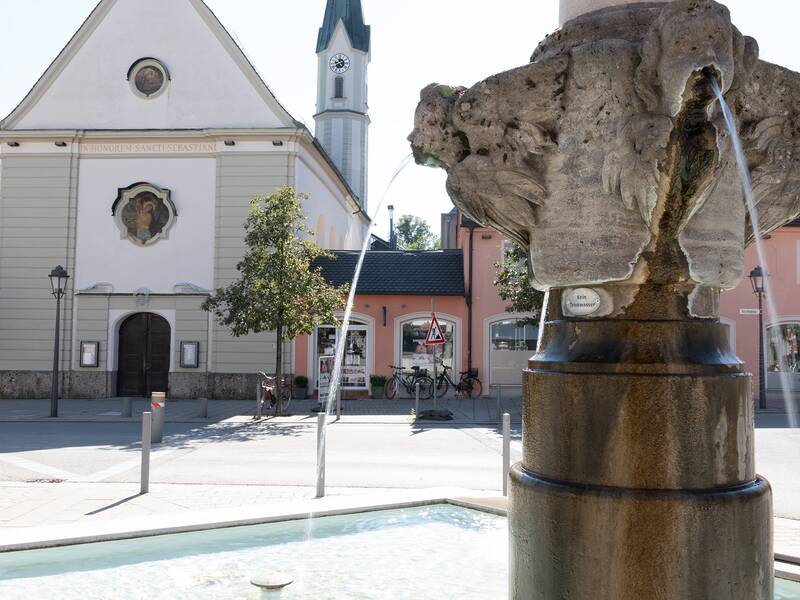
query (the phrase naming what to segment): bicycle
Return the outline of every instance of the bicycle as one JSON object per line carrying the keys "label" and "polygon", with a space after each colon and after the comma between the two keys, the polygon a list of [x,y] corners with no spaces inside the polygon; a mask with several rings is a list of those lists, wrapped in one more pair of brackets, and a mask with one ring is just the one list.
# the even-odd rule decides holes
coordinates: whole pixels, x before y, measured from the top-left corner
{"label": "bicycle", "polygon": [[[259,405],[256,418],[265,412],[266,409],[275,408],[275,416],[279,416],[279,410],[283,413],[290,405],[292,400],[291,391],[291,386],[282,378],[279,392],[276,395],[276,377],[267,376],[265,372],[259,372],[261,379]],[[280,396],[280,402],[277,401]]]}
{"label": "bicycle", "polygon": [[460,373],[459,383],[455,383],[449,373],[453,368],[441,362],[442,373],[437,378],[437,395],[443,397],[447,392],[451,385],[456,392],[456,398],[463,397],[469,398],[474,397],[479,397],[482,393],[482,384],[478,376],[478,369],[474,368]]}
{"label": "bicycle", "polygon": [[433,395],[433,379],[427,375],[427,369],[421,369],[417,366],[413,367],[411,372],[405,371],[402,366],[390,366],[393,370],[393,375],[386,382],[384,386],[384,390],[386,398],[391,399],[395,397],[400,386],[402,386],[410,396],[415,394],[415,388],[418,381],[420,385],[420,399],[430,399]]}

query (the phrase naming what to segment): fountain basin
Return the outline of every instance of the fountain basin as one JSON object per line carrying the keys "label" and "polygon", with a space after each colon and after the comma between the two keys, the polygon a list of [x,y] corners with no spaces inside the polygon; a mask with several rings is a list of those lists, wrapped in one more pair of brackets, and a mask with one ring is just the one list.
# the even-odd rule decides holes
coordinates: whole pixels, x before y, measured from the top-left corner
{"label": "fountain basin", "polygon": [[[250,584],[250,577],[256,569],[280,570],[293,576],[296,582],[275,596],[295,599],[329,597],[389,598],[393,597],[486,599],[507,597],[508,567],[507,551],[508,545],[507,522],[503,516],[442,504],[400,509],[191,532],[0,554],[0,597],[8,599],[41,597],[51,591],[61,598],[111,597],[120,599],[148,597],[237,598],[261,598],[266,596]],[[800,582],[777,581],[776,600],[800,600]]]}

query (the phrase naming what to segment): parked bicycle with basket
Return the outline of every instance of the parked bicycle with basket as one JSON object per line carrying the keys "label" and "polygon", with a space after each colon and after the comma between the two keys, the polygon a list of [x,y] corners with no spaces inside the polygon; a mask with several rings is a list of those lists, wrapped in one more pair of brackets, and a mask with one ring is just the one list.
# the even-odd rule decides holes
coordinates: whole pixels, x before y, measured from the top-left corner
{"label": "parked bicycle with basket", "polygon": [[451,373],[453,369],[442,361],[439,364],[442,371],[437,377],[437,385],[436,390],[438,396],[444,397],[448,391],[451,385],[456,393],[456,398],[475,398],[481,396],[482,392],[482,384],[478,376],[478,369],[474,368],[461,372],[458,383],[454,382]]}
{"label": "parked bicycle with basket", "polygon": [[386,398],[391,399],[395,398],[399,389],[404,388],[409,396],[414,395],[416,384],[420,383],[420,399],[430,399],[433,395],[434,381],[427,373],[427,369],[422,369],[416,366],[410,371],[406,371],[402,366],[397,366],[389,365],[393,370],[393,374],[385,383],[384,390]]}

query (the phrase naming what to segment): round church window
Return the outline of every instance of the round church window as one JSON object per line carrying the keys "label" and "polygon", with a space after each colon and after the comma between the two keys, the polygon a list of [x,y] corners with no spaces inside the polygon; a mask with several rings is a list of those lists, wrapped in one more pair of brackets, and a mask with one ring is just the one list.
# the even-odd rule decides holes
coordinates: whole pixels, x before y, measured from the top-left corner
{"label": "round church window", "polygon": [[155,59],[149,58],[138,60],[129,70],[128,78],[134,92],[141,97],[150,98],[157,96],[164,90],[169,79],[169,73],[161,62]]}

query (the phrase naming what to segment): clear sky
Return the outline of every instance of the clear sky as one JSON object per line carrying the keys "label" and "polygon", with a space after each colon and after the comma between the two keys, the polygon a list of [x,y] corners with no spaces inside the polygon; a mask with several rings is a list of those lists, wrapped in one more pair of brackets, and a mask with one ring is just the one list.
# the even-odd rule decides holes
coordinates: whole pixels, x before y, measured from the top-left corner
{"label": "clear sky", "polygon": [[[539,41],[557,27],[557,0],[362,0],[366,22],[372,26],[372,61],[369,74],[370,131],[369,200],[372,214],[397,164],[410,152],[406,137],[411,130],[419,90],[430,82],[470,85],[494,73],[526,63]],[[244,49],[274,93],[296,119],[306,122],[313,132],[316,85],[315,39],[323,17],[325,0],[205,0]],[[97,0],[0,0],[0,112],[4,117],[16,106],[95,6]],[[800,0],[729,0],[733,21],[743,33],[758,38],[762,58],[800,71]],[[452,207],[444,189],[444,172],[412,165],[401,175],[386,200],[395,205],[398,214],[415,214],[425,219],[438,233],[439,215]],[[388,229],[384,206],[376,231],[385,236]]]}

